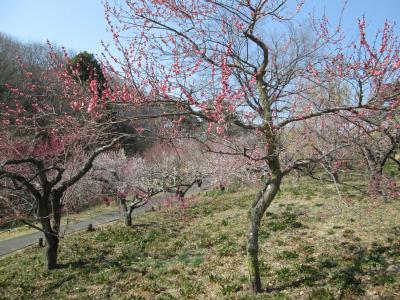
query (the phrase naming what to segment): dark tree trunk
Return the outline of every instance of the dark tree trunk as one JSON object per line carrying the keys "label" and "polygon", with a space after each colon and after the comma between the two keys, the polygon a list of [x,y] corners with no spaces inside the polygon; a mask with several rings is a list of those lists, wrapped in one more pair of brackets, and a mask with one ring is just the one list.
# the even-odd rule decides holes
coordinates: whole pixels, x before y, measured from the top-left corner
{"label": "dark tree trunk", "polygon": [[258,241],[259,227],[263,216],[266,210],[269,206],[279,190],[282,178],[280,174],[279,176],[272,178],[272,179],[257,196],[250,210],[249,215],[249,224],[247,232],[247,259],[248,263],[250,287],[254,293],[259,293],[262,291],[261,280],[260,276],[258,254],[259,248]]}
{"label": "dark tree trunk", "polygon": [[120,200],[120,204],[122,205],[124,212],[125,225],[130,227],[131,225],[132,227],[132,216],[133,212],[136,207],[133,203],[128,206],[124,197],[122,197],[118,200]]}
{"label": "dark tree trunk", "polygon": [[57,266],[58,249],[59,241],[59,233],[61,217],[61,205],[60,201],[63,193],[54,191],[52,192],[48,189],[44,189],[45,191],[42,196],[39,200],[39,216],[47,244],[47,247],[45,251],[45,267],[49,270],[55,269]]}
{"label": "dark tree trunk", "polygon": [[362,148],[365,160],[366,160],[368,168],[370,172],[369,192],[373,194],[378,194],[386,203],[387,197],[385,188],[383,185],[383,168],[388,158],[390,153],[387,154],[383,159],[381,155],[373,155],[373,151],[365,147]]}
{"label": "dark tree trunk", "polygon": [[333,172],[332,174],[335,182],[337,183],[341,182],[339,180],[339,173],[337,172]]}
{"label": "dark tree trunk", "polygon": [[128,211],[125,212],[125,225],[130,227],[131,225],[132,227],[132,216],[133,210],[134,210],[132,206],[130,206]]}
{"label": "dark tree trunk", "polygon": [[52,203],[53,221],[52,228],[54,232],[58,235],[60,228],[62,213],[61,199],[63,194],[63,192],[57,191],[53,191],[51,195],[52,197]]}
{"label": "dark tree trunk", "polygon": [[55,269],[57,266],[58,246],[59,244],[59,237],[55,235],[50,233],[46,233],[45,236],[47,242],[46,257],[47,265],[47,269],[50,270]]}
{"label": "dark tree trunk", "polygon": [[377,167],[372,169],[372,173],[371,177],[372,185],[370,188],[372,188],[371,192],[373,193],[377,193],[386,203],[388,201],[387,197],[386,192],[383,181],[383,167],[379,166]]}
{"label": "dark tree trunk", "polygon": [[50,198],[50,193],[46,188],[42,197],[38,199],[39,207],[39,217],[45,237],[47,243],[47,247],[45,251],[45,267],[49,270],[57,268],[57,262],[58,240],[58,236],[54,232],[52,228],[50,217],[50,211],[51,207]]}
{"label": "dark tree trunk", "polygon": [[125,225],[129,227],[132,226],[132,219],[131,214],[127,213],[125,215]]}
{"label": "dark tree trunk", "polygon": [[201,188],[203,181],[202,183],[202,179],[197,179],[196,181],[198,188]]}

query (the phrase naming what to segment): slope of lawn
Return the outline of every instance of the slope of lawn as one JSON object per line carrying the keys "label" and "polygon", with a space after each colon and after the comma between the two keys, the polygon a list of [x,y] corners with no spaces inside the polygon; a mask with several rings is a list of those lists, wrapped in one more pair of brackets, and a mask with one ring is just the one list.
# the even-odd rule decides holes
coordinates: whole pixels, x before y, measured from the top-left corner
{"label": "slope of lawn", "polygon": [[263,222],[260,234],[260,259],[265,293],[255,297],[248,290],[245,254],[245,237],[248,206],[255,195],[256,188],[229,189],[225,192],[210,191],[190,200],[189,208],[163,207],[136,217],[134,227],[128,229],[121,223],[116,223],[88,232],[70,235],[61,241],[60,256],[61,268],[50,272],[43,269],[43,249],[32,248],[0,260],[0,299],[367,299],[400,299],[400,201],[394,200],[388,203],[360,197],[355,193],[343,193],[341,199],[336,195],[334,186],[316,182],[286,183],[275,202],[271,205]]}

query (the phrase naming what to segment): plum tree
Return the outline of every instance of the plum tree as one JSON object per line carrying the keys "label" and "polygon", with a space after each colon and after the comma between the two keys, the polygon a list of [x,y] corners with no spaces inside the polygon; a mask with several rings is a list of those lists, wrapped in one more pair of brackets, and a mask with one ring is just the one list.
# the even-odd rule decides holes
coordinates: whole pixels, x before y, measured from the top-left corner
{"label": "plum tree", "polygon": [[[44,85],[38,86],[31,82],[31,73],[21,65],[24,82],[21,88],[6,85],[10,92],[8,100],[1,103],[0,126],[0,181],[2,205],[7,207],[13,217],[43,232],[47,241],[46,258],[46,265],[49,270],[57,267],[57,259],[64,195],[67,190],[81,179],[91,168],[96,157],[100,154],[111,149],[124,137],[116,134],[111,139],[104,135],[105,129],[111,124],[95,122],[102,115],[94,113],[89,114],[84,110],[90,102],[97,101],[97,91],[84,89],[72,79],[62,59],[52,52],[51,57],[53,63],[52,68],[41,74],[40,82]],[[65,173],[67,165],[73,161],[80,166],[73,172]],[[35,225],[26,220],[27,216],[35,217],[40,223],[41,227]]]}
{"label": "plum tree", "polygon": [[[255,292],[262,292],[258,255],[258,234],[262,217],[278,192],[283,178],[293,170],[323,160],[338,147],[316,151],[312,139],[306,139],[308,132],[301,124],[312,119],[321,120],[313,124],[321,124],[324,116],[336,114],[359,119],[368,111],[392,112],[399,110],[399,100],[394,95],[386,98],[383,106],[380,95],[386,84],[399,79],[399,43],[394,33],[392,24],[386,23],[373,42],[368,41],[365,31],[365,18],[358,21],[359,38],[355,40],[346,39],[339,26],[332,30],[326,17],[311,20],[310,28],[303,30],[292,20],[301,8],[304,1],[271,0],[239,1],[230,0],[214,1],[169,1],[125,0],[115,6],[105,3],[106,16],[118,53],[110,56],[112,63],[119,66],[122,71],[123,82],[133,91],[134,101],[149,104],[174,105],[178,108],[174,113],[182,121],[189,113],[208,123],[202,135],[209,135],[214,132],[223,137],[231,126],[238,126],[257,136],[258,151],[249,151],[245,148],[230,154],[242,154],[252,160],[265,163],[267,168],[266,176],[260,181],[262,188],[250,206],[247,236],[247,254],[251,289]],[[336,82],[348,92],[339,94],[340,98],[332,101],[331,82]],[[297,144],[298,153],[290,153],[290,144]],[[270,32],[279,31],[279,38]],[[323,89],[324,93],[309,93]],[[291,141],[290,136],[298,138]]]}

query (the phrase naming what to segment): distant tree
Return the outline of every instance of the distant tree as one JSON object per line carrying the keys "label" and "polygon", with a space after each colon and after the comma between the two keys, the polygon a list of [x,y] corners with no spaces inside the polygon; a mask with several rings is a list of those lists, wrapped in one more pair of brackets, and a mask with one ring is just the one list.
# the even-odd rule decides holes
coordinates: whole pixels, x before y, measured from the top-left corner
{"label": "distant tree", "polygon": [[363,168],[364,174],[368,175],[369,179],[369,190],[370,194],[379,196],[386,200],[391,196],[397,198],[400,194],[400,192],[396,186],[396,180],[390,178],[390,174],[385,174],[384,167],[390,162],[391,156],[394,159],[396,152],[400,145],[400,117],[398,111],[386,111],[386,109],[392,105],[394,99],[399,102],[400,96],[399,82],[394,84],[385,84],[382,89],[381,93],[377,96],[381,105],[383,110],[377,110],[365,112],[357,118],[353,116],[342,116],[342,123],[347,123],[347,130],[341,132],[343,138],[347,139],[348,143],[353,146],[353,150],[358,152],[364,160]]}
{"label": "distant tree", "polygon": [[[45,74],[50,75],[54,69],[54,64],[66,64],[66,59],[67,51],[62,47],[51,46],[40,43],[24,43],[7,35],[0,33],[0,113],[3,112],[3,107],[12,104],[15,98],[15,93],[11,93],[12,89],[18,89],[20,93],[31,93],[31,89],[34,88],[36,94],[40,95],[43,102],[47,102],[55,107],[64,105],[55,94],[61,93],[64,87],[60,85],[57,86],[57,82],[53,80],[51,87],[53,92],[49,93],[48,79]],[[19,97],[19,105],[28,112],[34,112],[36,108],[32,107],[32,102],[26,97]],[[72,110],[69,106],[62,107],[69,112]],[[40,122],[45,122],[47,118],[41,118]],[[55,53],[51,57],[50,52]]]}
{"label": "distant tree", "polygon": [[151,198],[161,193],[166,193],[174,195],[170,199],[183,201],[190,188],[196,184],[200,186],[204,177],[210,176],[212,171],[209,167],[208,161],[193,144],[188,142],[175,145],[158,144],[145,151],[141,156],[127,157],[123,151],[106,153],[101,155],[100,159],[96,161],[93,169],[90,175],[93,183],[97,181],[102,182],[105,188],[112,190],[112,193],[117,194],[124,212],[125,222],[127,226],[132,226],[132,215],[134,210],[148,203]]}
{"label": "distant tree", "polygon": [[96,80],[98,84],[99,89],[100,93],[102,87],[105,82],[105,78],[101,66],[98,61],[92,53],[88,53],[87,51],[83,51],[74,56],[69,63],[70,72],[74,75],[74,77],[82,83],[88,84],[90,80]]}

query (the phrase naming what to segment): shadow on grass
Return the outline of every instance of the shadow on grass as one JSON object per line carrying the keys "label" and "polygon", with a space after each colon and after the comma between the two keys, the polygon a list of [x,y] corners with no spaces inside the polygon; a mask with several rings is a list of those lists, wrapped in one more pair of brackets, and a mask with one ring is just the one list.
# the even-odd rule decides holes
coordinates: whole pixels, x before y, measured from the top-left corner
{"label": "shadow on grass", "polygon": [[317,282],[322,280],[326,278],[326,276],[322,275],[317,275],[313,276],[309,276],[286,283],[285,284],[272,287],[269,287],[264,290],[265,293],[278,292],[280,292],[290,288],[294,288],[299,287],[304,284],[311,282]]}
{"label": "shadow on grass", "polygon": [[338,270],[334,277],[334,279],[338,281],[340,285],[340,293],[338,297],[338,300],[344,299],[347,293],[354,294],[360,296],[364,294],[365,292],[362,286],[362,280],[358,277],[366,275],[362,268],[363,262],[367,260],[367,256],[366,251],[363,249],[358,251],[355,255],[353,260],[349,266]]}
{"label": "shadow on grass", "polygon": [[[340,293],[338,299],[346,299],[350,296],[361,296],[365,294],[364,288],[382,285],[389,285],[395,283],[395,275],[388,271],[388,267],[393,263],[400,263],[396,257],[398,258],[400,253],[400,244],[392,243],[394,244],[383,246],[375,246],[368,249],[360,248],[353,252],[353,258],[348,266],[338,270],[333,278],[336,282],[340,284]],[[368,284],[365,284],[363,277],[370,278]]]}
{"label": "shadow on grass", "polygon": [[160,224],[155,222],[150,222],[152,223],[145,223],[133,224],[130,226],[131,228],[142,227],[152,227],[152,226],[156,227],[160,226]]}
{"label": "shadow on grass", "polygon": [[[287,280],[282,284],[266,288],[264,292],[268,293],[275,292],[281,292],[291,288],[296,288],[304,285],[313,288],[320,288],[324,286],[336,287],[338,291],[338,295],[336,299],[351,299],[364,296],[366,292],[366,288],[370,289],[375,286],[395,284],[397,275],[389,271],[388,266],[392,265],[396,266],[395,271],[400,267],[400,262],[398,258],[400,255],[400,243],[394,243],[384,246],[380,246],[376,245],[369,248],[363,248],[356,244],[352,244],[348,245],[347,254],[343,257],[338,257],[337,260],[324,260],[317,262],[314,266],[306,265],[301,265],[298,269],[297,279]],[[300,276],[304,277],[299,279]]]}
{"label": "shadow on grass", "polygon": [[54,282],[48,285],[44,290],[45,293],[47,293],[55,289],[59,288],[65,283],[69,281],[74,279],[75,277],[74,275],[70,274],[58,279]]}
{"label": "shadow on grass", "polygon": [[59,264],[57,265],[57,269],[65,269],[72,268],[74,269],[83,268],[89,263],[86,261],[84,261],[80,259],[77,261],[64,264]]}

